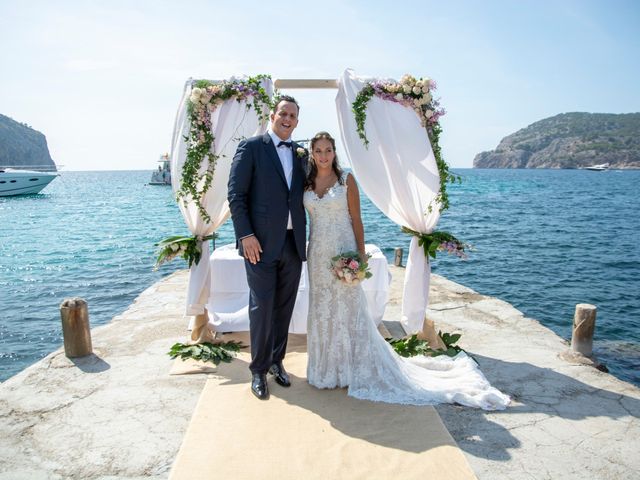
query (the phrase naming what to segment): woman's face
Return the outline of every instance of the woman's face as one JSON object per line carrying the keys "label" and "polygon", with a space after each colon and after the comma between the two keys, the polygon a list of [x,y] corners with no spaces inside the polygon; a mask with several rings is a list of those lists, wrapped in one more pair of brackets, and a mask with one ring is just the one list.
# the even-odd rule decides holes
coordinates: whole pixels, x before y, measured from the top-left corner
{"label": "woman's face", "polygon": [[318,139],[314,144],[312,155],[316,165],[319,170],[324,169],[331,168],[335,157],[335,153],[332,144],[329,140],[325,139]]}

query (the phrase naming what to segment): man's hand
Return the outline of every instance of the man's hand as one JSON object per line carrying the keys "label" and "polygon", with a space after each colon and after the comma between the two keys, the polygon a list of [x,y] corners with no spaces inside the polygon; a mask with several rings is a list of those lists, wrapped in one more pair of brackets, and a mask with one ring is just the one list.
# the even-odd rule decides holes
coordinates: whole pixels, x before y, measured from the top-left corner
{"label": "man's hand", "polygon": [[262,253],[262,249],[260,244],[258,240],[255,235],[251,235],[251,236],[243,238],[241,241],[243,246],[244,256],[250,263],[255,264],[260,261],[260,253]]}

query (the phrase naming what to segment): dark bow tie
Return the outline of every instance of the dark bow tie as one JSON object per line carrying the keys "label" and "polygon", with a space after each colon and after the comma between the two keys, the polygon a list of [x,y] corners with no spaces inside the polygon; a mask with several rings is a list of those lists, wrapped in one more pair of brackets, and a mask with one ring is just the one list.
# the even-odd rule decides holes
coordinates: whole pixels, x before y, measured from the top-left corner
{"label": "dark bow tie", "polygon": [[280,141],[278,145],[277,145],[278,147],[285,146],[288,148],[292,148],[292,142],[290,142]]}

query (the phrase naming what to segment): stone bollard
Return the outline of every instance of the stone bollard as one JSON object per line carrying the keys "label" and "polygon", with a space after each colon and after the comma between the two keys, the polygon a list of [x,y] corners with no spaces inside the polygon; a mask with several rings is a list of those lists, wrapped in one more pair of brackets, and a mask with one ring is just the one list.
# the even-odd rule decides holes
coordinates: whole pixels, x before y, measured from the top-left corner
{"label": "stone bollard", "polygon": [[70,299],[65,299],[60,306],[60,312],[62,324],[65,354],[68,358],[80,357],[88,355],[92,353],[92,346],[87,303],[86,301],[80,298],[74,298]]}
{"label": "stone bollard", "polygon": [[588,357],[592,356],[593,339],[596,317],[597,307],[589,304],[577,304],[574,315],[572,335],[571,346],[572,350]]}
{"label": "stone bollard", "polygon": [[398,267],[402,267],[403,252],[403,248],[396,248],[395,251],[394,265]]}

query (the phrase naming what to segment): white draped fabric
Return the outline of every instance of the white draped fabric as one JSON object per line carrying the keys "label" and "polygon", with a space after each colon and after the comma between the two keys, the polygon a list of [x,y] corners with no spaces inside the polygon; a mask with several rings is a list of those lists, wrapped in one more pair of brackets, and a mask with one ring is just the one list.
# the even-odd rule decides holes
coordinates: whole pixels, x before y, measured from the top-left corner
{"label": "white draped fabric", "polygon": [[[439,173],[426,129],[422,126],[415,111],[400,104],[374,97],[368,102],[365,129],[369,144],[366,148],[358,134],[352,105],[365,83],[377,79],[357,77],[351,70],[346,70],[338,82],[338,91],[336,103],[341,136],[355,175],[361,188],[373,203],[387,216],[396,223],[422,233],[431,233],[439,220],[439,205],[434,203],[431,213],[427,209],[439,192]],[[430,265],[415,237],[410,242],[409,255],[405,275],[401,322],[407,332],[415,332],[422,329],[428,298],[430,274]]]}
{"label": "white draped fabric", "polygon": [[[261,122],[254,108],[247,109],[247,101],[239,102],[231,98],[218,106],[212,114],[212,132],[215,138],[214,145],[215,153],[220,156],[217,161],[212,184],[201,202],[211,218],[211,222],[205,222],[192,200],[185,205],[181,199],[178,204],[186,224],[192,235],[206,236],[216,231],[230,215],[227,199],[227,184],[233,156],[241,139],[261,134],[266,131],[267,124]],[[171,158],[172,186],[174,193],[180,189],[182,168],[186,160],[187,144],[184,139],[189,134],[190,124],[187,107],[193,84],[190,79],[186,84],[174,127]],[[203,242],[202,257],[197,265],[192,265],[190,271],[185,315],[202,315],[208,300],[210,288],[210,257],[209,242]],[[262,84],[269,96],[273,94],[273,82],[269,79],[265,79]],[[200,174],[206,172],[207,162],[202,162]]]}

